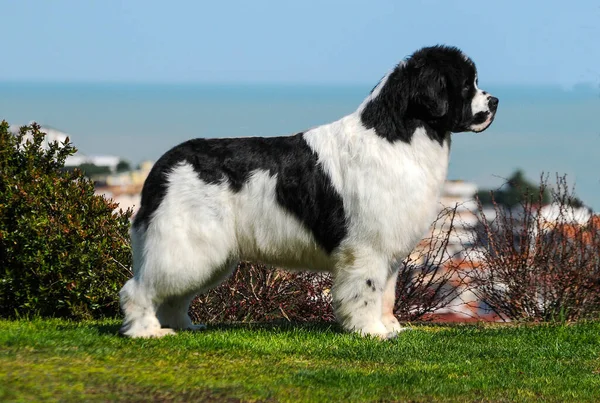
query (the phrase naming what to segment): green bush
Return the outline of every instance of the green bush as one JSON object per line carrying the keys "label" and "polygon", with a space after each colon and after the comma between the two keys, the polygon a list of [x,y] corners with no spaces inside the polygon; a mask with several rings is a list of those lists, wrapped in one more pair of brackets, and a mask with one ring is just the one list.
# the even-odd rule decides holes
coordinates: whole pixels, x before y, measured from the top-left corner
{"label": "green bush", "polygon": [[114,316],[119,313],[118,290],[130,275],[131,255],[128,234],[130,211],[115,212],[116,204],[94,193],[93,183],[78,170],[70,172],[64,170],[65,159],[76,151],[67,138],[64,144],[52,143],[43,148],[44,136],[37,124],[22,127],[17,135],[12,134],[5,120],[0,125],[0,316],[9,318],[23,316],[63,317],[76,319]]}
{"label": "green bush", "polygon": [[519,207],[522,203],[538,198],[543,205],[548,204],[552,201],[550,191],[542,186],[538,186],[526,180],[524,173],[520,170],[516,170],[501,188],[494,190],[480,190],[477,195],[481,204],[486,205],[501,205],[510,208]]}

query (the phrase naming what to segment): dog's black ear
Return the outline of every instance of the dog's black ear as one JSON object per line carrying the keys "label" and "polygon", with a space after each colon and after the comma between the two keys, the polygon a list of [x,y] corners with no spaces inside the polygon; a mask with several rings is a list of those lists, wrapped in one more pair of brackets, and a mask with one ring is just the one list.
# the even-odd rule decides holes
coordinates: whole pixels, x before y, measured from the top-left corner
{"label": "dog's black ear", "polygon": [[445,116],[448,112],[449,107],[448,94],[446,79],[437,69],[427,67],[426,65],[416,66],[415,82],[413,82],[412,101],[428,114],[432,118],[436,119]]}

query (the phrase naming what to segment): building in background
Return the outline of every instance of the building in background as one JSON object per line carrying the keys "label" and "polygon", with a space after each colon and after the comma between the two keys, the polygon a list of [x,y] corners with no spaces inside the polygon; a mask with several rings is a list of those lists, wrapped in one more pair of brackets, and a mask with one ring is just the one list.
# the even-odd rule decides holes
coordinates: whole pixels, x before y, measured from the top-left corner
{"label": "building in background", "polygon": [[154,164],[150,161],[146,161],[141,163],[137,169],[119,173],[109,174],[102,179],[96,182],[96,193],[104,195],[105,197],[113,199],[124,210],[131,208],[135,214],[139,208],[141,197],[141,191],[145,180]]}
{"label": "building in background", "polygon": [[[123,160],[117,156],[107,155],[96,155],[92,156],[86,155],[78,151],[75,155],[68,156],[65,162],[65,167],[70,168],[79,167],[86,164],[98,167],[104,167],[111,172],[116,172],[118,164]],[[60,144],[65,143],[67,139],[72,140],[72,136],[57,129],[47,126],[40,126],[40,131],[46,134],[41,147],[47,151],[49,144],[56,142]],[[19,133],[20,126],[16,125],[11,125],[8,130],[15,135]],[[24,136],[23,141],[26,142],[32,139],[32,135],[28,133],[28,134]],[[28,123],[32,124],[33,122]]]}

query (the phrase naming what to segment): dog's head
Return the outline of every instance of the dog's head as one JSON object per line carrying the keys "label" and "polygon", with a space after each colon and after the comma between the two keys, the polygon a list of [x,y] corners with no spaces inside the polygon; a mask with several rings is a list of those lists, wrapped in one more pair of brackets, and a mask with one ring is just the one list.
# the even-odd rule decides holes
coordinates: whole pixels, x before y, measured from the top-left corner
{"label": "dog's head", "polygon": [[[475,64],[457,48],[444,46],[434,46],[419,50],[398,66],[377,85],[364,105],[361,117],[364,124],[368,127],[374,127],[378,133],[389,139],[394,137],[406,139],[408,122],[424,122],[439,132],[463,132],[467,131],[480,132],[489,127],[495,116],[499,100],[478,87],[478,79]],[[398,135],[391,134],[396,131]]]}
{"label": "dog's head", "polygon": [[445,124],[445,129],[454,132],[460,132],[467,131],[480,132],[486,129],[494,119],[498,104],[498,99],[478,88],[478,79],[475,64],[458,49],[444,46],[436,46],[419,50],[408,59],[404,68],[411,84],[409,99],[409,107],[416,108],[415,112],[421,115],[425,120],[438,121]]}

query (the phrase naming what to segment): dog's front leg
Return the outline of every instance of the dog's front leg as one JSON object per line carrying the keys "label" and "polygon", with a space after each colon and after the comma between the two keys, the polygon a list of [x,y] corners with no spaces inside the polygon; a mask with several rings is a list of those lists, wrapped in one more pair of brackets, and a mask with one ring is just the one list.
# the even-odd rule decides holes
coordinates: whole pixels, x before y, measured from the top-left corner
{"label": "dog's front leg", "polygon": [[396,289],[398,274],[398,265],[394,263],[390,268],[385,287],[384,289],[382,309],[382,321],[390,333],[397,333],[407,329],[402,327],[394,314],[394,308],[396,300]]}
{"label": "dog's front leg", "polygon": [[374,252],[346,251],[340,254],[341,257],[336,267],[332,292],[333,303],[336,317],[343,327],[350,331],[355,331],[365,336],[373,336],[384,339],[395,337],[395,332],[388,328],[382,321],[383,303],[383,298],[389,273],[389,263]]}

